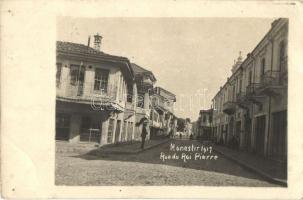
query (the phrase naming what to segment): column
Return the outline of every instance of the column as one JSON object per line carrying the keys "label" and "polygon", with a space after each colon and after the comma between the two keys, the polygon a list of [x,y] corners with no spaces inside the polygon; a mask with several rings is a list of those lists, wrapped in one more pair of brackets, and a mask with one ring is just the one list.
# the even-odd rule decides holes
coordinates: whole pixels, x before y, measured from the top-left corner
{"label": "column", "polygon": [[[135,82],[133,84],[133,92],[132,101],[134,110],[136,110],[137,102],[137,95],[138,97],[137,90],[137,86]],[[136,121],[135,119],[134,121]]]}
{"label": "column", "polygon": [[117,80],[116,85],[117,86],[116,97],[116,101],[119,102],[120,94],[120,82],[121,84],[120,77],[120,73],[122,72],[118,71],[116,74],[117,78],[116,76]]}
{"label": "column", "polygon": [[100,127],[102,127],[100,131],[101,131],[101,139],[100,144],[101,146],[107,144],[108,129],[109,119],[109,118],[105,119],[102,119],[101,124],[102,122],[102,126]]}
{"label": "column", "polygon": [[81,126],[81,120],[82,120],[80,115],[76,114],[73,114],[71,117],[70,123],[70,127],[69,142],[74,143],[76,143],[80,141],[80,133],[81,129],[80,124]]}
{"label": "column", "polygon": [[91,96],[92,93],[94,88],[93,88],[94,86],[95,72],[94,68],[90,66],[91,67],[86,67],[85,73],[84,84],[83,95],[84,97],[88,97]]}
{"label": "column", "polygon": [[66,93],[67,86],[69,85],[70,77],[69,75],[70,73],[69,61],[63,61],[61,71],[61,76],[60,85],[58,89],[57,87],[58,93],[60,96],[64,96]]}
{"label": "column", "polygon": [[149,103],[150,105],[149,99],[150,101],[149,97],[149,93],[147,91],[144,95],[144,108],[145,110],[149,110]]}

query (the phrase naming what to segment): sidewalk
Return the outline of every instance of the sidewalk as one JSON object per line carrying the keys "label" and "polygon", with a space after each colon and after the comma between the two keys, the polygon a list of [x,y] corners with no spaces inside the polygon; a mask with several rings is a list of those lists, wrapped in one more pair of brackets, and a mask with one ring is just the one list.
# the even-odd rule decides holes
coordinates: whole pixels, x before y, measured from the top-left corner
{"label": "sidewalk", "polygon": [[145,146],[144,149],[140,149],[141,143],[140,141],[137,141],[131,144],[119,144],[115,145],[103,146],[96,150],[97,151],[92,152],[93,154],[98,155],[103,153],[118,154],[132,154],[139,153],[144,151],[158,146],[162,144],[166,143],[172,139],[162,139],[158,140],[148,140],[145,142]]}
{"label": "sidewalk", "polygon": [[213,145],[215,151],[216,151],[233,161],[237,163],[243,167],[248,169],[260,175],[265,178],[269,181],[285,186],[287,186],[287,171],[286,166],[281,163],[277,161],[272,160],[253,154],[246,152],[234,150],[227,147],[217,145]]}

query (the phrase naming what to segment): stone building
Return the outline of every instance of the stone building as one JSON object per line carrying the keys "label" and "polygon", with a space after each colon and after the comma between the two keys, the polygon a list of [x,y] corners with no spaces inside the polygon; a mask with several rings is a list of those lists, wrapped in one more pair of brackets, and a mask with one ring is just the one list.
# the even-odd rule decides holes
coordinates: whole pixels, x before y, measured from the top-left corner
{"label": "stone building", "polygon": [[232,74],[218,92],[212,100],[213,114],[213,131],[216,137],[217,142],[237,148],[253,152],[266,157],[284,162],[287,160],[287,95],[288,75],[287,56],[288,34],[288,20],[281,18],[273,22],[271,28],[264,37],[242,62],[241,54],[232,68]]}
{"label": "stone building", "polygon": [[94,35],[94,49],[87,45],[58,41],[56,52],[57,71],[56,76],[56,139],[72,142],[95,142],[102,145],[107,144],[133,140],[134,138],[135,121],[136,99],[136,86],[134,79],[134,75],[131,64],[127,58],[106,54],[100,50],[102,36]]}
{"label": "stone building", "polygon": [[212,118],[213,110],[211,109],[207,109],[209,110],[200,110],[199,115],[199,117],[197,121],[197,138],[203,140],[209,140],[213,139],[212,124]]}

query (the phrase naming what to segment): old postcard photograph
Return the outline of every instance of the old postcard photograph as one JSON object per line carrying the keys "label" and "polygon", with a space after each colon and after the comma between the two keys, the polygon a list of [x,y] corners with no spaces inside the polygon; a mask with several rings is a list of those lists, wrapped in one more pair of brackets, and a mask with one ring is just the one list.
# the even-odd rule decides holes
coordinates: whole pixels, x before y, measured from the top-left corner
{"label": "old postcard photograph", "polygon": [[[5,198],[206,198],[296,199],[302,198],[302,143],[300,121],[302,114],[301,90],[302,60],[302,17],[299,13],[303,6],[298,2],[279,3],[271,2],[240,2],[178,1],[166,1],[153,5],[143,2],[116,3],[107,1],[93,2],[88,1],[44,3],[14,1],[3,3],[1,10],[2,21],[1,42],[1,183]],[[17,31],[22,23],[24,31]]]}
{"label": "old postcard photograph", "polygon": [[286,187],[287,183],[287,97],[288,79],[287,75],[288,18],[230,18],[107,18],[87,19],[62,17],[57,19],[56,68],[56,184],[61,185],[185,185]]}

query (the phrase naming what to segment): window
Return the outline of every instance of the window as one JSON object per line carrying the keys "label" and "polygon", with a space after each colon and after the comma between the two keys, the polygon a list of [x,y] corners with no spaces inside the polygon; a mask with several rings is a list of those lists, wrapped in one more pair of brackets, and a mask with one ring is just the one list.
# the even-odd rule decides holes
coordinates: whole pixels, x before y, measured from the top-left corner
{"label": "window", "polygon": [[252,83],[252,71],[249,71],[249,74],[248,85],[251,85]]}
{"label": "window", "polygon": [[206,116],[203,116],[203,121],[205,124],[206,120]]}
{"label": "window", "polygon": [[137,107],[145,108],[144,107],[144,96],[143,95],[145,94],[138,94],[137,99]]}
{"label": "window", "polygon": [[56,87],[59,87],[60,85],[61,76],[62,64],[61,63],[57,63],[56,79]]}
{"label": "window", "polygon": [[265,59],[264,57],[261,61],[261,69],[260,73],[261,77],[264,75],[265,71]]}
{"label": "window", "polygon": [[85,67],[84,66],[76,65],[71,65],[70,68],[70,84],[73,85],[83,84],[84,80]]}
{"label": "window", "polygon": [[131,104],[133,97],[133,85],[131,84],[127,84],[127,102],[130,102]]}
{"label": "window", "polygon": [[103,92],[107,93],[108,81],[109,71],[104,69],[97,69],[96,68],[95,73],[94,90],[102,91]]}

